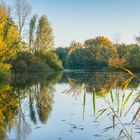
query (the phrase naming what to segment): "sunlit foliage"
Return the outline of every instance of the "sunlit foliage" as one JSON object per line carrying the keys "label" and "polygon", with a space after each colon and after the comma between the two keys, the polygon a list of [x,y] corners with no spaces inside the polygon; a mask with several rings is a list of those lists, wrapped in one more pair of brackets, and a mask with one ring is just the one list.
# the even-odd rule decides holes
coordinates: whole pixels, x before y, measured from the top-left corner
{"label": "sunlit foliage", "polygon": [[49,50],[52,49],[53,45],[54,47],[54,38],[52,29],[48,20],[46,16],[41,16],[41,17],[38,24],[36,35],[35,48],[35,52],[37,53],[42,52],[40,53],[45,53]]}
{"label": "sunlit foliage", "polygon": [[9,16],[7,9],[7,7],[5,5],[1,4],[0,7],[0,68],[1,70],[5,70],[6,71],[10,69],[11,65],[7,63],[9,62],[8,61],[15,58],[17,54],[20,50],[21,49],[21,45],[19,41],[19,35],[18,33],[17,28],[12,20]]}
{"label": "sunlit foliage", "polygon": [[118,68],[123,67],[131,69],[139,69],[140,67],[140,50],[138,45],[136,44],[128,44],[130,45],[122,44],[114,44],[107,38],[102,36],[98,36],[98,37],[84,41],[84,44],[83,44],[79,42],[71,42],[68,48],[57,48],[56,52],[60,59],[61,59],[64,68],[81,69],[100,70],[106,68]]}

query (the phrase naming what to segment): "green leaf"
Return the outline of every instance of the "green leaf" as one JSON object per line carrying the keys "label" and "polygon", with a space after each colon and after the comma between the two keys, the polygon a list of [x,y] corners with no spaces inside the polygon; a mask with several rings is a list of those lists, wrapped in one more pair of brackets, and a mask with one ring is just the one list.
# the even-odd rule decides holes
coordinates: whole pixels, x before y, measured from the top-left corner
{"label": "green leaf", "polygon": [[94,88],[93,93],[93,106],[94,116],[96,116],[96,93]]}
{"label": "green leaf", "polygon": [[121,114],[123,112],[125,107],[131,96],[133,92],[132,90],[128,95],[123,103],[121,111]]}
{"label": "green leaf", "polygon": [[118,93],[117,96],[118,106],[117,111],[119,115],[120,105],[120,93]]}
{"label": "green leaf", "polygon": [[97,116],[95,120],[97,120],[103,113],[107,111],[108,108],[105,108],[98,111],[101,113]]}
{"label": "green leaf", "polygon": [[112,90],[111,89],[110,94],[112,102],[113,103],[114,102]]}
{"label": "green leaf", "polygon": [[125,117],[129,111],[135,103],[135,101],[136,103],[138,99],[140,96],[140,92],[133,101],[131,105],[125,114]]}
{"label": "green leaf", "polygon": [[85,114],[85,110],[86,98],[86,93],[84,93],[83,104],[83,121],[84,119]]}

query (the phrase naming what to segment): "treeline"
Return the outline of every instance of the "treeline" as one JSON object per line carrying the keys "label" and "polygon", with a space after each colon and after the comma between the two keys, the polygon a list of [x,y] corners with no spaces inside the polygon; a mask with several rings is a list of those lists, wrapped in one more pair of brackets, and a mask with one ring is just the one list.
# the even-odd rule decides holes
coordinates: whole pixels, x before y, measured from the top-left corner
{"label": "treeline", "polygon": [[[61,60],[65,69],[89,69],[91,70],[98,69],[98,70],[106,68],[120,68],[120,67],[132,69],[139,69],[140,67],[140,47],[138,43],[136,44],[128,44],[130,45],[115,43],[111,42],[109,39],[103,36],[98,36],[98,37],[84,41],[84,43],[77,42],[73,41],[68,48],[62,48],[60,47],[56,49],[57,54]],[[136,37],[137,42],[139,42],[140,38],[138,37]]]}
{"label": "treeline", "polygon": [[[38,17],[37,15],[33,15],[30,20],[31,9],[30,5],[25,1],[27,0],[15,0],[15,6],[12,10],[2,2],[1,4],[0,2],[0,74],[2,74],[6,72],[11,70],[17,72],[36,72],[57,71],[62,69],[62,65],[55,52],[54,45],[54,38],[53,31],[47,18],[45,15]],[[11,15],[15,15],[14,17]]]}
{"label": "treeline", "polygon": [[[136,37],[137,44],[130,44],[128,45],[124,44],[114,43],[107,38],[103,36],[99,36],[95,38],[86,40],[82,43],[73,41],[68,47],[64,48],[60,48],[54,49],[54,38],[53,31],[49,22],[46,16],[44,15],[40,17],[36,15],[31,16],[31,8],[29,4],[24,0],[15,0],[15,5],[14,10],[10,10],[10,8],[3,3],[0,4],[0,75],[6,72],[11,70],[15,72],[52,72],[64,69],[86,69],[91,70],[98,69],[98,70],[106,68],[120,68],[120,67],[132,69],[140,69],[140,37]],[[11,15],[15,15],[14,17]]]}

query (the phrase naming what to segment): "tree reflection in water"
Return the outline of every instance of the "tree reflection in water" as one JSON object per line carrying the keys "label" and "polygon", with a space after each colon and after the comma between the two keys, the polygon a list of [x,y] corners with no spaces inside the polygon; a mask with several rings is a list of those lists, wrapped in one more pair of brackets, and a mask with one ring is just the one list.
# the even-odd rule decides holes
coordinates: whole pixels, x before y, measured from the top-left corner
{"label": "tree reflection in water", "polygon": [[[7,132],[11,130],[13,127],[17,129],[16,139],[21,140],[25,140],[28,135],[30,134],[31,130],[30,124],[28,123],[27,116],[27,110],[29,110],[30,117],[31,121],[36,125],[38,120],[44,124],[46,123],[51,112],[53,104],[54,88],[55,83],[61,78],[61,73],[59,74],[51,75],[44,77],[44,74],[42,78],[41,75],[40,75],[33,77],[25,75],[18,75],[14,76],[13,80],[9,83],[7,85],[3,84],[0,90],[0,136],[1,140],[9,139],[6,137],[8,137]],[[27,104],[24,104],[25,101],[28,101],[28,108],[26,108]]]}
{"label": "tree reflection in water", "polygon": [[8,85],[3,85],[3,87],[1,87],[0,92],[0,136],[1,140],[5,140],[6,134],[7,129],[9,129],[9,130],[17,124],[17,117],[16,117],[19,111],[19,106],[18,101],[16,96],[12,91],[12,87],[11,87]]}
{"label": "tree reflection in water", "polygon": [[[26,75],[14,75],[11,81],[1,84],[0,93],[0,136],[1,140],[5,140],[9,135],[9,134],[13,127],[16,131],[15,139],[21,140],[25,140],[32,130],[32,125],[38,125],[39,122],[46,124],[49,117],[51,113],[53,106],[53,102],[55,87],[53,86],[57,83],[61,84],[62,83],[68,83],[70,89],[67,89],[63,92],[71,95],[75,98],[83,94],[83,119],[84,115],[86,103],[86,94],[90,94],[93,100],[93,111],[94,115],[96,115],[95,119],[99,119],[107,112],[109,107],[110,107],[108,114],[110,113],[110,117],[112,120],[112,128],[116,127],[117,123],[115,122],[117,118],[121,119],[121,115],[124,115],[126,113],[125,111],[121,113],[121,111],[125,109],[127,102],[127,98],[129,99],[131,96],[131,94],[124,94],[125,89],[132,91],[133,90],[138,90],[139,84],[139,80],[135,79],[131,79],[128,85],[126,86],[126,82],[129,77],[127,74],[118,72],[118,73],[87,73],[79,73],[81,72],[75,73],[72,72],[68,73],[61,73],[50,75],[45,76],[41,74]],[[98,98],[105,99],[106,103],[105,105],[110,105],[108,106],[104,106],[104,108],[98,109],[96,105]],[[139,111],[134,118],[133,122],[139,122]],[[118,95],[115,91],[120,91],[121,86],[125,87]],[[126,133],[124,126],[121,130],[122,134]],[[109,130],[106,127],[105,131]]]}
{"label": "tree reflection in water", "polygon": [[[118,88],[120,87],[122,83],[124,83],[127,78],[129,77],[126,73],[122,72],[93,72],[86,72],[88,73],[82,72],[68,72],[64,73],[60,82],[61,83],[69,83],[71,88],[71,94],[75,94],[82,89],[86,90],[87,93],[91,94],[93,93],[93,89],[95,89],[95,90],[99,97],[100,96],[105,96],[103,95],[109,93],[107,92],[114,88]],[[133,89],[137,89],[139,85],[140,81],[136,79],[132,79],[127,88]],[[106,89],[106,92],[102,92],[103,89]],[[72,88],[73,90],[75,92],[72,92]],[[68,88],[67,91],[69,90]]]}
{"label": "tree reflection in water", "polygon": [[[70,85],[70,89],[65,90],[64,92],[70,94],[75,97],[80,95],[76,93],[81,93],[83,96],[83,120],[84,118],[86,102],[86,95],[87,93],[92,94],[93,100],[93,108],[94,120],[97,121],[101,122],[103,118],[107,118],[112,120],[112,125],[110,126],[106,126],[106,128],[99,128],[101,129],[99,133],[101,133],[98,135],[101,135],[111,129],[115,129],[116,133],[117,135],[118,133],[118,138],[116,139],[121,139],[125,138],[129,139],[133,139],[134,132],[133,128],[139,129],[138,125],[139,119],[140,110],[138,102],[140,98],[139,83],[140,83],[139,76],[132,73],[128,70],[123,69],[126,72],[120,73],[97,73],[87,73],[88,76],[84,76],[87,74],[85,72],[83,77],[82,74],[84,73],[78,73],[76,77],[75,75],[74,77],[75,73],[67,73],[65,74],[69,76],[68,80],[66,77],[68,76],[63,75],[64,81],[68,81]],[[99,98],[101,98],[100,104],[102,104],[101,108],[97,108],[97,103]],[[131,116],[127,123],[126,120],[125,122],[126,115]],[[132,109],[134,112],[134,108],[136,108],[135,113],[131,115]],[[125,127],[125,123],[129,125]],[[134,90],[136,92],[133,94]]]}

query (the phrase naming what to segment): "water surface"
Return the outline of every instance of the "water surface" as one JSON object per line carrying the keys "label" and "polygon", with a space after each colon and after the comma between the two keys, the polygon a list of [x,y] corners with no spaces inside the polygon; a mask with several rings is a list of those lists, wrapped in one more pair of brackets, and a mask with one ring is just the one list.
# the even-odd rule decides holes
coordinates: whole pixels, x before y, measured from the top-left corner
{"label": "water surface", "polygon": [[[139,93],[139,79],[131,79],[128,85],[122,89],[125,82],[130,77],[125,74],[118,72],[94,72],[90,73],[80,72],[64,72],[66,73],[61,73],[49,75],[39,74],[28,75],[24,74],[14,75],[13,79],[0,84],[0,136],[2,140],[49,140],[89,140],[128,139],[133,139],[137,140],[140,136],[140,117],[139,108],[140,106],[138,97],[134,104],[133,103],[135,99]],[[129,99],[127,95],[131,95]]]}

